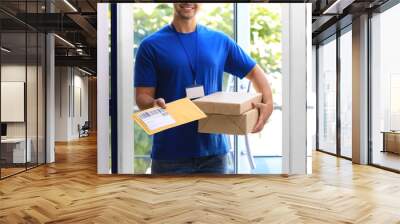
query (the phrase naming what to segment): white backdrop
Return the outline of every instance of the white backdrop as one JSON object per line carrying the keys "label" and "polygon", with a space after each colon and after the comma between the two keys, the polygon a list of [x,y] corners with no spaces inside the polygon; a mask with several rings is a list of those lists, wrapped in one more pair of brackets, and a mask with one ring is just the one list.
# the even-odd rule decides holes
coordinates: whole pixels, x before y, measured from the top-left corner
{"label": "white backdrop", "polygon": [[25,110],[24,107],[25,93],[24,82],[1,82],[1,122],[24,122],[24,114]]}

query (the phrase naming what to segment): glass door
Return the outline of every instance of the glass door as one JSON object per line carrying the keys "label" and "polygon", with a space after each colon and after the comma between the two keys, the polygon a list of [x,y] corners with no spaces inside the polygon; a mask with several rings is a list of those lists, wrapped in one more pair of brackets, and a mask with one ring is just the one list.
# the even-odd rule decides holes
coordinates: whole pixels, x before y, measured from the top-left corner
{"label": "glass door", "polygon": [[2,133],[0,151],[1,149],[1,177],[3,178],[26,170],[27,163],[31,162],[31,152],[28,146],[27,141],[26,104],[26,100],[27,56],[27,36],[25,32],[2,32],[1,35],[1,88],[1,128]]}
{"label": "glass door", "polygon": [[[9,20],[9,23],[0,23],[0,45],[1,49],[0,66],[1,96],[0,103],[1,134],[0,155],[0,179],[27,170],[45,162],[45,66],[46,54],[45,49],[46,39],[44,34],[32,27],[7,15],[0,12],[0,17],[4,20]],[[6,7],[13,10],[22,17],[26,13],[45,13],[45,0],[31,2],[25,2],[5,1],[0,3],[0,7]]]}
{"label": "glass door", "polygon": [[[273,94],[274,106],[274,110],[268,122],[260,133],[252,134],[245,136],[238,136],[238,173],[265,174],[277,174],[282,173],[282,75],[281,68],[282,64],[281,60],[282,50],[282,11],[281,4],[261,3],[255,3],[245,4],[238,4],[238,10],[242,10],[241,14],[244,18],[238,18],[238,36],[249,35],[249,41],[244,40],[237,42],[250,53],[252,57],[264,71],[271,86]],[[244,79],[239,81],[238,92],[256,92],[251,84],[248,80]],[[245,19],[249,21],[243,21]]]}
{"label": "glass door", "polygon": [[371,146],[370,155],[372,164],[378,166],[396,171],[400,171],[400,83],[400,64],[398,58],[398,54],[400,51],[400,46],[399,42],[400,34],[394,27],[398,27],[398,21],[400,21],[400,3],[387,10],[378,14],[374,14],[371,20],[372,39],[371,48],[372,68],[370,85],[371,89],[370,105],[370,122]]}

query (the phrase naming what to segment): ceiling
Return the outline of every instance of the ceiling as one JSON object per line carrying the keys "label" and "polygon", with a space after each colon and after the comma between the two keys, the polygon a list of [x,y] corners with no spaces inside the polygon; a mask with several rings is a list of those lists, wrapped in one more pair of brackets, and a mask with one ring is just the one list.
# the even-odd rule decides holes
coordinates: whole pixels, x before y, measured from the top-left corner
{"label": "ceiling", "polygon": [[[16,57],[20,54],[25,54],[24,39],[21,39],[22,34],[17,34],[25,31],[54,32],[59,36],[55,38],[56,50],[56,65],[80,66],[96,73],[96,27],[97,17],[96,6],[97,2],[108,2],[99,0],[47,0],[47,6],[45,0],[1,0],[0,5],[0,25],[3,33],[9,33],[3,37],[8,38],[7,42],[14,41],[14,44],[9,46],[18,49],[14,53]],[[305,2],[312,3],[313,16],[312,21],[313,44],[316,44],[335,33],[339,29],[351,24],[352,18],[368,11],[377,8],[390,0],[293,0],[290,2]],[[32,44],[28,44],[27,53],[33,52]],[[268,2],[284,2],[284,0],[271,0]]]}
{"label": "ceiling", "polygon": [[308,0],[307,2],[312,3],[313,14],[312,21],[312,26],[313,44],[317,44],[336,33],[339,30],[351,24],[353,17],[356,17],[363,13],[374,12],[378,8],[391,0]]}
{"label": "ceiling", "polygon": [[[96,28],[97,22],[96,1],[90,0],[48,0],[46,5],[46,0],[0,0],[0,25],[2,32],[2,45],[13,50],[6,55],[9,60],[21,58],[26,54],[28,59],[35,55],[36,47],[29,42],[33,35],[29,35],[29,32],[35,33],[51,32],[57,34],[55,38],[55,43],[56,65],[69,66],[78,66],[92,73],[96,74]],[[25,33],[26,29],[28,33],[28,44],[25,50]]]}

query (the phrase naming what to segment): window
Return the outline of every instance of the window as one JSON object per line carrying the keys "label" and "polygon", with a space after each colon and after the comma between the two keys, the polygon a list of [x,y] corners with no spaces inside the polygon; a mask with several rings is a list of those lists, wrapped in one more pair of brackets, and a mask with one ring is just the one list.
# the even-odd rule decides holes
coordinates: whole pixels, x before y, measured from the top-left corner
{"label": "window", "polygon": [[351,29],[349,31],[341,35],[340,40],[340,123],[340,140],[341,144],[340,148],[341,152],[341,156],[352,158],[352,94],[352,34]]}
{"label": "window", "polygon": [[[10,144],[1,144],[0,148],[1,152],[1,176],[2,178],[25,170],[25,163],[31,161],[29,157],[27,161],[25,159],[25,154],[27,151],[32,152],[25,147],[27,144],[26,138],[26,125],[27,123],[23,115],[21,116],[12,116],[11,111],[6,109],[11,105],[6,100],[5,95],[12,93],[14,96],[13,101],[20,106],[16,108],[18,111],[23,110],[24,114],[26,109],[25,103],[22,104],[18,103],[25,100],[26,72],[27,67],[26,62],[26,45],[25,43],[26,33],[20,33],[1,33],[1,48],[7,50],[1,50],[1,87],[0,85],[1,93],[1,124],[6,127],[6,131],[2,134],[3,138],[19,138],[19,142],[14,145]],[[16,150],[18,145],[20,146],[17,154]],[[14,60],[15,61],[10,61],[12,55]],[[22,85],[21,89],[16,87]],[[15,92],[11,92],[12,89],[16,90]],[[13,155],[17,155],[16,159]]]}
{"label": "window", "polygon": [[[0,45],[1,49],[0,66],[1,113],[2,139],[0,146],[0,179],[39,165],[45,163],[45,70],[44,68],[46,55],[45,49],[46,39],[44,34],[37,30],[27,26],[4,13],[0,13],[0,17],[10,22],[0,24]],[[39,13],[43,12],[44,1],[26,2],[21,2],[17,3],[9,1],[10,2],[1,2],[0,6],[8,6],[21,16],[25,13]]]}
{"label": "window", "polygon": [[400,65],[398,59],[398,52],[400,52],[400,45],[398,41],[400,38],[400,33],[393,27],[398,27],[398,21],[400,21],[400,5],[397,5],[380,14],[376,14],[371,18],[372,40],[372,62],[371,85],[371,96],[370,100],[371,108],[370,112],[372,149],[371,159],[373,164],[400,171],[400,108],[399,104],[400,92]]}
{"label": "window", "polygon": [[336,41],[335,36],[331,40],[326,43],[321,44],[318,49],[318,86],[319,84],[318,93],[318,106],[319,104],[318,113],[318,149],[327,152],[336,154],[336,97],[337,93],[336,88]]}

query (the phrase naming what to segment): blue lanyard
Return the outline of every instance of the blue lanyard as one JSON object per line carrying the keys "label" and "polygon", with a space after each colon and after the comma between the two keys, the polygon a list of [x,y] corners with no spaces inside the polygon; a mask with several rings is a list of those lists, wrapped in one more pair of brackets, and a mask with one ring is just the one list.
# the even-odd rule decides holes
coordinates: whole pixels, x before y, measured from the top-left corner
{"label": "blue lanyard", "polygon": [[[175,33],[178,40],[178,41],[183,49],[187,58],[188,63],[192,73],[193,79],[193,84],[196,85],[196,71],[195,67],[192,62],[191,58],[187,50],[184,45],[180,36],[178,32],[173,25],[172,23],[171,26]],[[199,52],[198,45],[198,35],[197,24],[196,26],[195,34],[196,36],[196,59],[195,59],[198,66],[198,50]]]}

